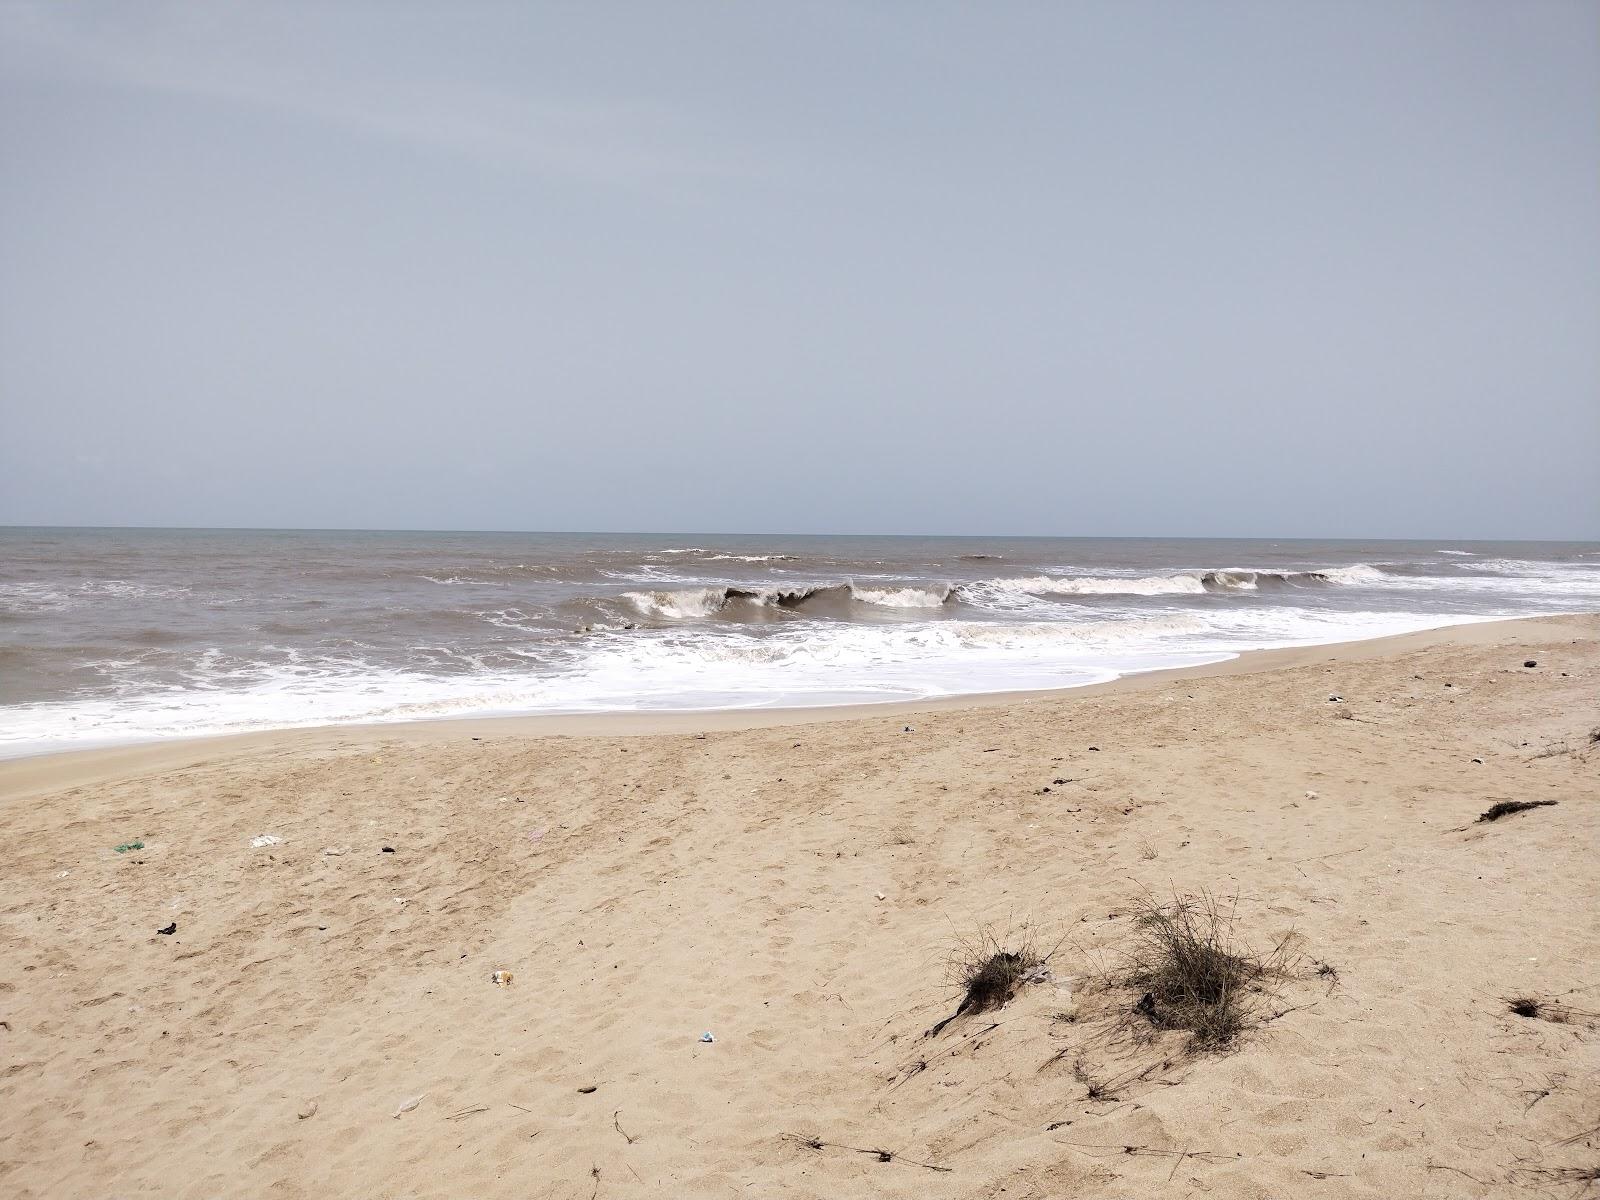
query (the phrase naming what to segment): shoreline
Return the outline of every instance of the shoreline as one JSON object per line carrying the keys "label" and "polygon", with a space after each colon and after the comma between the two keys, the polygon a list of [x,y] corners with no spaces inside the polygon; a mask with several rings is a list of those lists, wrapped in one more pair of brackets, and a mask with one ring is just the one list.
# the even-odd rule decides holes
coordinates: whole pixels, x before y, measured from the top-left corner
{"label": "shoreline", "polygon": [[1017,705],[1150,689],[1174,681],[1271,672],[1318,662],[1354,662],[1439,644],[1484,645],[1512,636],[1538,637],[1559,630],[1560,624],[1599,615],[1570,613],[1467,622],[1371,638],[1300,646],[1245,650],[1213,663],[1128,673],[1103,682],[1058,688],[962,694],[914,700],[764,708],[628,711],[569,714],[510,714],[305,726],[186,736],[106,746],[47,750],[0,759],[0,803],[59,788],[200,764],[227,756],[347,745],[355,741],[397,741],[418,745],[454,739],[655,736],[791,727]]}

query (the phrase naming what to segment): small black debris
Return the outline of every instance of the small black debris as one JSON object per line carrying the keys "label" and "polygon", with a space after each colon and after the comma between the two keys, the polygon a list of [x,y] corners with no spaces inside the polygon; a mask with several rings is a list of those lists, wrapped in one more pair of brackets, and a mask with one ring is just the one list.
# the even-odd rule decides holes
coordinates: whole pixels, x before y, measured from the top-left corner
{"label": "small black debris", "polygon": [[396,853],[395,849],[390,846],[384,846],[381,851],[382,853],[391,854]]}
{"label": "small black debris", "polygon": [[161,928],[156,931],[158,935],[171,935],[175,934],[177,927],[176,922],[172,922],[165,927]]}
{"label": "small black debris", "polygon": [[1100,748],[1094,745],[1090,745],[1087,749],[1092,752],[1099,752]]}
{"label": "small black debris", "polygon": [[1152,992],[1146,992],[1134,1006],[1134,1012],[1144,1017],[1153,1023],[1157,1022],[1155,997]]}
{"label": "small black debris", "polygon": [[1551,800],[1540,800],[1536,801],[1502,801],[1495,804],[1478,817],[1475,823],[1494,822],[1506,816],[1527,811],[1541,807],[1554,806],[1559,802]]}
{"label": "small black debris", "polygon": [[1472,760],[1472,763],[1481,765],[1484,760],[1475,756]]}
{"label": "small black debris", "polygon": [[597,1091],[597,1085],[590,1085],[588,1086],[581,1087],[577,1090],[581,1094],[591,1094]]}
{"label": "small black debris", "polygon": [[1524,660],[1523,666],[1526,668],[1535,668],[1537,665],[1537,661],[1532,659]]}

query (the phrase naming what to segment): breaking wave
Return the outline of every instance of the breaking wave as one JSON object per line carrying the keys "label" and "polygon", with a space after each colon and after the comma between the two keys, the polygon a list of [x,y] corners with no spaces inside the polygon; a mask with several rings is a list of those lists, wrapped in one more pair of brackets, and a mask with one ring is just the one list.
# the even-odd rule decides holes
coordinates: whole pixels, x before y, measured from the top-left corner
{"label": "breaking wave", "polygon": [[948,585],[928,586],[900,586],[880,587],[868,586],[851,582],[848,586],[852,598],[858,602],[891,608],[938,608],[948,602],[955,589]]}
{"label": "breaking wave", "polygon": [[852,601],[884,608],[924,609],[941,607],[950,599],[954,589],[949,585],[874,586],[851,582],[809,586],[756,588],[725,586],[626,592],[623,597],[641,614],[679,619],[703,618],[721,613],[736,605],[781,609],[797,609],[805,605],[829,601],[836,603]]}
{"label": "breaking wave", "polygon": [[1238,568],[1135,577],[1043,576],[989,579],[965,583],[919,584],[866,583],[854,581],[787,587],[757,587],[726,585],[625,592],[623,597],[641,615],[681,620],[704,618],[731,611],[738,605],[791,610],[852,602],[890,609],[938,609],[957,600],[983,607],[1007,597],[1200,595],[1277,588],[1380,585],[1394,580],[1378,567],[1360,564],[1317,571],[1270,571]]}
{"label": "breaking wave", "polygon": [[959,591],[976,595],[1008,592],[1036,596],[1061,595],[1147,596],[1164,595],[1197,595],[1212,592],[1254,591],[1263,588],[1332,585],[1358,586],[1384,584],[1390,575],[1375,566],[1362,564],[1318,571],[1268,571],[1243,568],[1184,572],[1140,577],[1038,576],[1029,578],[993,579],[960,587]]}

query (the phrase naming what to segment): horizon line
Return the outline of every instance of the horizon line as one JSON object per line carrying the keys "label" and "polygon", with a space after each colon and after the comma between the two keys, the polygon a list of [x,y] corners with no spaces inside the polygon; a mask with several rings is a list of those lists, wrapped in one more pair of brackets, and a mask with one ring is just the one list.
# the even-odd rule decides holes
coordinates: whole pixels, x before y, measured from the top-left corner
{"label": "horizon line", "polygon": [[1210,535],[982,533],[793,532],[775,531],[745,532],[703,529],[499,529],[443,527],[210,525],[18,524],[0,523],[0,532],[17,530],[272,533],[522,535],[555,536],[758,538],[942,538],[954,540],[1164,541],[1451,542],[1545,543],[1600,544],[1600,537],[1540,537],[1396,535],[1354,535],[1322,536],[1295,534],[1265,535],[1215,534]]}

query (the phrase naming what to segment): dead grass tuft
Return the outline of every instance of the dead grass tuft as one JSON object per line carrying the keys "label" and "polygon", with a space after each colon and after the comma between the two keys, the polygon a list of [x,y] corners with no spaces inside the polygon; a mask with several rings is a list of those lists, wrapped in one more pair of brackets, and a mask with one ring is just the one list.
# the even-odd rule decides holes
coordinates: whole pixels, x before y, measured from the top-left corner
{"label": "dead grass tuft", "polygon": [[1579,1189],[1578,1194],[1588,1194],[1590,1184],[1600,1183],[1600,1166],[1582,1167],[1538,1168],[1520,1168],[1510,1173],[1510,1181],[1529,1186],[1544,1185],[1573,1186]]}
{"label": "dead grass tuft", "polygon": [[1532,996],[1512,996],[1504,999],[1507,1011],[1522,1018],[1538,1020],[1561,1025],[1573,1025],[1593,1028],[1600,1020],[1600,1013],[1573,1007],[1558,1000],[1544,999]]}
{"label": "dead grass tuft", "polygon": [[1085,1060],[1078,1058],[1073,1064],[1073,1078],[1086,1089],[1086,1098],[1093,1102],[1110,1102],[1118,1099],[1107,1082],[1093,1074]]}
{"label": "dead grass tuft", "polygon": [[1268,954],[1260,955],[1238,941],[1233,933],[1237,898],[1223,901],[1204,891],[1197,896],[1176,896],[1167,904],[1148,897],[1135,905],[1135,932],[1122,982],[1143,992],[1132,1011],[1158,1029],[1189,1031],[1191,1049],[1199,1052],[1219,1050],[1229,1044],[1254,1020],[1254,998],[1267,978],[1284,973],[1290,939],[1285,938]]}
{"label": "dead grass tuft", "polygon": [[1040,954],[1031,934],[1025,930],[1003,935],[991,927],[982,927],[973,938],[959,943],[952,957],[950,971],[951,981],[962,990],[962,999],[956,1011],[930,1028],[924,1036],[935,1037],[950,1023],[960,1017],[999,1009],[1011,1001],[1023,983],[1044,976],[1043,970],[1054,951]]}

